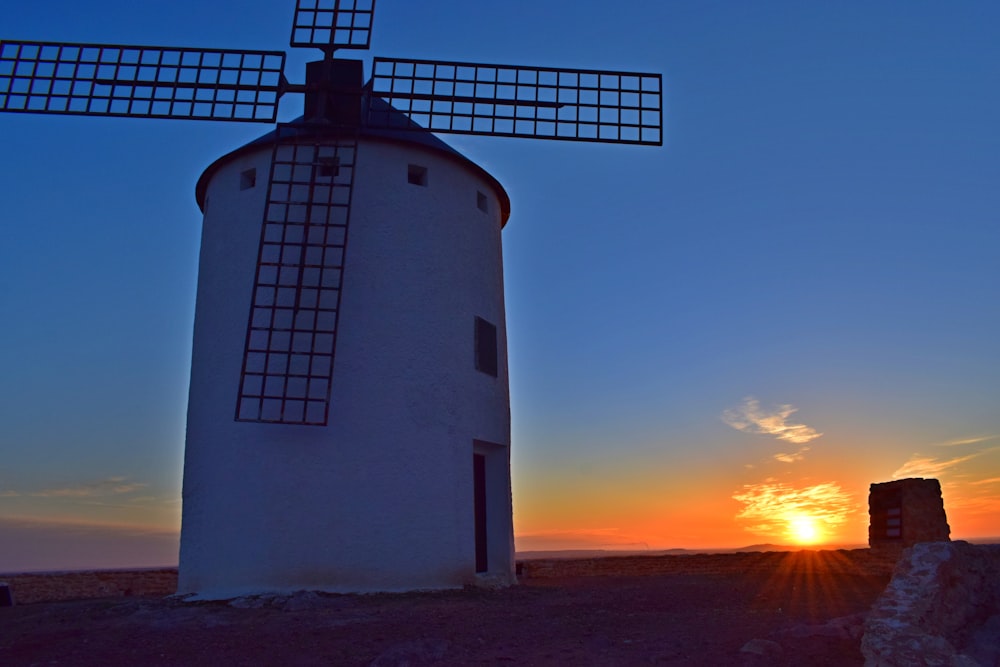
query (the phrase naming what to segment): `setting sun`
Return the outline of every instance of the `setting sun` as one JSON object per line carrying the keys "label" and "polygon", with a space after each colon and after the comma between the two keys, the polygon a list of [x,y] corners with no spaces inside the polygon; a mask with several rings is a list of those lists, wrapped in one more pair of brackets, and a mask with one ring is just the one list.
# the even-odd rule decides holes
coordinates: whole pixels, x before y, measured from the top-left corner
{"label": "setting sun", "polygon": [[805,545],[814,544],[820,541],[822,537],[822,533],[815,518],[806,516],[800,516],[794,518],[789,521],[789,535],[796,543]]}

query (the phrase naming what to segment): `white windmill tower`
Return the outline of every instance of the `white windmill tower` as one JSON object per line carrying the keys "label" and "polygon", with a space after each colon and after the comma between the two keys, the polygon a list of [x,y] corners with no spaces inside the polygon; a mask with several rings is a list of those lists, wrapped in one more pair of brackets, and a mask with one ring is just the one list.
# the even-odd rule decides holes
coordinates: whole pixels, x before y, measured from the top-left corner
{"label": "white windmill tower", "polygon": [[650,74],[374,58],[372,80],[364,84],[362,62],[334,58],[336,49],[368,49],[375,0],[297,0],[291,45],[321,48],[325,58],[307,65],[306,85],[288,84],[281,52],[22,42],[0,42],[0,111],[274,122],[278,100],[286,92],[306,93],[305,115],[222,157],[205,171],[196,189],[204,213],[185,456],[179,592],[217,598],[255,592],[309,589],[349,592],[459,587],[484,574],[499,582],[514,582],[510,479],[510,418],[500,233],[511,207],[498,181],[430,132],[661,145],[661,76]]}

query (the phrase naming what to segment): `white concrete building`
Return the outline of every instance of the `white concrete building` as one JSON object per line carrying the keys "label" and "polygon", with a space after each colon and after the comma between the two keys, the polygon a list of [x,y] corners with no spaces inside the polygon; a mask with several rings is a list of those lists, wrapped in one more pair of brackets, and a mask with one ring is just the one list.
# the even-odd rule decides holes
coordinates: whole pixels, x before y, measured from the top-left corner
{"label": "white concrete building", "polygon": [[[334,337],[314,335],[311,349],[335,348],[325,424],[265,423],[276,400],[292,412],[303,409],[287,378],[283,399],[267,399],[269,388],[250,389],[252,367],[247,318],[262,302],[258,264],[274,133],[234,151],[209,167],[198,183],[197,198],[204,212],[185,455],[179,591],[210,599],[304,589],[344,592],[393,591],[462,587],[484,574],[510,584],[515,580],[510,483],[510,414],[500,230],[510,214],[507,193],[493,177],[429,133],[362,130],[357,145],[349,223]],[[348,177],[339,161],[332,165],[331,181]],[[300,270],[296,310],[304,293]]]}

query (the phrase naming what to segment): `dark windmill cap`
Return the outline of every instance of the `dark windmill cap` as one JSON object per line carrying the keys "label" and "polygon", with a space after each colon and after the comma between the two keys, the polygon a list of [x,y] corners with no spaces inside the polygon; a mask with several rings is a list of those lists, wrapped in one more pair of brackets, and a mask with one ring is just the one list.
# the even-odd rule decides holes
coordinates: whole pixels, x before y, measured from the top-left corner
{"label": "dark windmill cap", "polygon": [[[371,111],[383,118],[388,118],[387,127],[372,128],[362,124],[359,136],[402,144],[415,145],[435,151],[448,157],[471,169],[491,184],[500,201],[501,227],[507,223],[510,213],[510,197],[498,180],[477,164],[429,131],[413,122],[409,117],[395,109],[379,97],[371,100]],[[204,171],[196,184],[196,198],[199,208],[203,211],[208,184],[221,167],[241,155],[272,146],[277,138],[279,132],[275,129],[219,158]],[[282,140],[297,137],[308,138],[337,132],[336,128],[305,122],[302,116],[282,127]]]}

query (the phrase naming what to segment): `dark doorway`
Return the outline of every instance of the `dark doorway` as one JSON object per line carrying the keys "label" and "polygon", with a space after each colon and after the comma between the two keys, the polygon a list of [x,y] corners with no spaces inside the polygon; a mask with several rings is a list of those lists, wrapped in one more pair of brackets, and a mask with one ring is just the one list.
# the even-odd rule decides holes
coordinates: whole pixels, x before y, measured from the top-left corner
{"label": "dark doorway", "polygon": [[486,456],[481,454],[474,454],[473,461],[474,491],[475,541],[476,572],[488,572],[487,518],[486,503]]}

